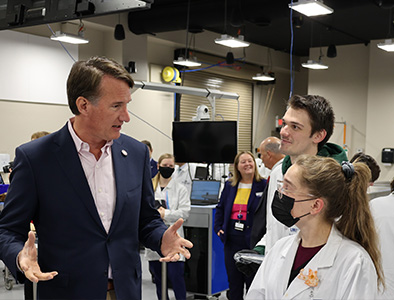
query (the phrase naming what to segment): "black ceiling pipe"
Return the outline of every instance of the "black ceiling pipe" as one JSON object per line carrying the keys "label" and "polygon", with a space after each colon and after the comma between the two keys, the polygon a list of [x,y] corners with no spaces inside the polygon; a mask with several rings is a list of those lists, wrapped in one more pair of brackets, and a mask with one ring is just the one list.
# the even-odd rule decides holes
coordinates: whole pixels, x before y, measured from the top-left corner
{"label": "black ceiling pipe", "polygon": [[[133,11],[129,12],[128,17],[128,24],[129,30],[135,34],[150,34],[180,30],[186,30],[187,5],[187,1],[177,2],[173,5],[169,4],[165,5],[159,3],[159,1],[155,1],[155,5],[149,10]],[[191,2],[190,15],[190,24],[189,28],[196,28],[200,30],[205,29],[210,30],[214,27],[223,28],[223,32],[227,31],[224,27],[224,1],[215,1],[207,0],[205,1]],[[229,34],[236,34],[237,30],[230,23],[232,17],[231,13],[236,5],[240,10],[239,5],[242,5],[242,19],[246,22],[258,23],[260,19],[264,18],[262,25],[267,26],[267,17],[262,15],[261,11],[266,11],[264,8],[268,5],[260,0],[250,0],[243,2],[228,1],[227,9],[227,29],[232,32],[226,32]],[[270,11],[270,16],[278,13],[276,8]]]}
{"label": "black ceiling pipe", "polygon": [[[129,12],[128,17],[128,24],[129,30],[135,34],[142,34],[151,33],[149,34],[180,30],[185,30],[187,21],[187,0],[183,3],[179,3],[175,6],[168,5],[159,8],[142,11]],[[205,5],[200,5],[196,6],[192,4],[190,10],[190,23],[189,28],[201,27],[198,24],[208,24],[214,26],[218,26],[224,22],[224,14],[219,13],[220,9],[220,5],[218,3],[212,2]]]}

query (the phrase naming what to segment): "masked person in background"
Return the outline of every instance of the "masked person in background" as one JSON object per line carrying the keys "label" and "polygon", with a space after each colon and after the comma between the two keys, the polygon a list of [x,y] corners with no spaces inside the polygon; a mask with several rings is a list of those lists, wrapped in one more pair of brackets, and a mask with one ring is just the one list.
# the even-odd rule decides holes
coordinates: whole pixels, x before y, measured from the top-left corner
{"label": "masked person in background", "polygon": [[[183,185],[172,179],[172,175],[175,168],[175,159],[173,155],[169,154],[162,154],[158,161],[158,173],[152,180],[155,193],[155,205],[161,217],[167,226],[169,226],[176,222],[179,218],[187,219],[190,212],[190,199],[187,190]],[[181,256],[181,259],[177,262],[167,264],[167,275],[172,285],[176,299],[181,300],[186,299],[186,288],[184,278],[184,265],[185,257]],[[158,299],[162,299],[162,265],[159,261],[159,255],[150,249],[146,249],[145,256],[149,262],[149,270],[152,272],[156,286],[156,291]],[[183,227],[179,227],[178,234],[182,237],[184,237]],[[165,299],[170,299],[167,294]]]}
{"label": "masked person in background", "polygon": [[273,200],[272,211],[275,218],[287,227],[295,225],[299,228],[298,234],[282,238],[273,247],[264,260],[258,271],[246,297],[247,300],[263,299],[375,299],[379,286],[384,287],[384,281],[377,235],[369,206],[369,201],[366,192],[371,176],[369,169],[364,163],[353,163],[343,162],[341,166],[333,159],[307,155],[303,155],[298,158],[285,174],[283,182],[279,181]]}

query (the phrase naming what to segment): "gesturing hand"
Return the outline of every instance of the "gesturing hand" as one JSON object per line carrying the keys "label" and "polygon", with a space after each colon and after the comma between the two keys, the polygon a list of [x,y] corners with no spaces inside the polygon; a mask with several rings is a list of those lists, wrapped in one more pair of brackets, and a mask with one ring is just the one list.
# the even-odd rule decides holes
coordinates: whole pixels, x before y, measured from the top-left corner
{"label": "gesturing hand", "polygon": [[190,252],[185,248],[192,248],[193,244],[189,241],[179,236],[177,231],[183,223],[183,219],[178,219],[175,223],[168,228],[163,235],[162,239],[161,250],[162,254],[166,256],[160,259],[161,262],[170,262],[178,261],[180,257],[179,253],[183,255],[188,259],[191,257]]}
{"label": "gesturing hand", "polygon": [[35,241],[35,235],[33,231],[30,231],[28,235],[28,239],[25,244],[23,248],[18,255],[18,263],[25,276],[31,281],[36,283],[39,281],[45,281],[53,279],[58,273],[56,271],[45,273],[41,272],[40,268],[37,261],[37,250],[34,243]]}

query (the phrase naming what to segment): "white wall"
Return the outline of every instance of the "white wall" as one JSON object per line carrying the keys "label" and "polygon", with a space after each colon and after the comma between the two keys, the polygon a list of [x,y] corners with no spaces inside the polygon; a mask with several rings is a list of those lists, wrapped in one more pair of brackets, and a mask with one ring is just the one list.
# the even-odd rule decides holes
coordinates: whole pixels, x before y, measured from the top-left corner
{"label": "white wall", "polygon": [[[359,149],[365,149],[366,125],[366,120],[368,92],[368,74],[369,66],[368,62],[369,52],[369,47],[361,45],[337,46],[337,58],[324,58],[324,63],[329,64],[329,69],[325,70],[310,70],[309,74],[308,93],[321,95],[331,102],[335,113],[336,121],[342,122],[346,122],[347,127],[346,136],[346,143],[350,157]],[[340,124],[336,124],[333,135],[330,141],[343,146],[344,129],[344,125]],[[320,49],[315,48],[311,50],[311,58],[315,58],[319,56]],[[323,47],[322,52],[326,53],[327,49]]]}
{"label": "white wall", "polygon": [[11,160],[13,160],[15,153],[15,148],[20,145],[29,141],[33,133],[39,131],[46,131],[51,132],[55,131],[63,126],[71,115],[71,113],[67,105],[42,104],[27,102],[4,101],[0,101],[0,153],[5,153],[10,155]]}
{"label": "white wall", "polygon": [[[337,121],[346,121],[347,125],[346,143],[348,147],[348,156],[352,157],[359,149],[374,157],[379,164],[382,171],[378,181],[391,181],[394,175],[394,168],[390,166],[384,166],[381,162],[381,149],[387,147],[394,148],[394,139],[392,134],[394,127],[392,120],[392,113],[394,109],[394,88],[392,83],[394,79],[394,55],[381,50],[376,47],[377,41],[373,41],[367,46],[362,44],[337,47],[338,56],[332,59],[328,58],[323,59],[329,66],[329,70],[309,71],[308,93],[321,95],[327,98],[333,106]],[[342,145],[343,141],[343,125],[337,125],[330,141]],[[316,59],[319,55],[320,49],[311,49],[310,55],[311,59]],[[326,53],[327,48],[321,50]]]}
{"label": "white wall", "polygon": [[394,148],[394,124],[393,120],[394,104],[394,53],[389,53],[376,47],[377,42],[383,41],[373,41],[370,45],[369,69],[368,86],[368,97],[366,121],[366,152],[376,158],[382,170],[379,180],[390,181],[394,178],[394,170],[393,166],[386,166],[381,163],[381,149],[387,147]]}

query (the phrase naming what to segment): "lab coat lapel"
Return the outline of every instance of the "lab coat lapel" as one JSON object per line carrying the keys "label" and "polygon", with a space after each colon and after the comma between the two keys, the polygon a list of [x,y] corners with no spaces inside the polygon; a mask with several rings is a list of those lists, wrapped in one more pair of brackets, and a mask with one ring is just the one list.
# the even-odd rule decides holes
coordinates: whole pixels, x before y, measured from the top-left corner
{"label": "lab coat lapel", "polygon": [[74,143],[66,125],[60,130],[58,135],[53,138],[56,145],[55,154],[61,167],[74,190],[86,207],[92,217],[97,224],[103,231],[105,234],[105,231],[97,211],[91,191],[84,172]]}
{"label": "lab coat lapel", "polygon": [[291,271],[299,244],[300,240],[300,236],[298,232],[298,234],[294,240],[289,246],[282,249],[281,254],[282,259],[284,259],[283,268],[280,272],[283,274],[281,282],[281,289],[285,292],[284,299],[292,299],[296,295],[305,290],[308,286],[304,284],[304,282],[296,279],[292,282],[288,288],[287,287]]}
{"label": "lab coat lapel", "polygon": [[[325,280],[321,278],[321,273],[320,271],[324,268],[331,268],[332,266],[342,240],[342,236],[338,232],[334,225],[333,225],[328,239],[326,244],[310,261],[304,268],[304,274],[307,275],[310,268],[313,272],[317,270],[317,276],[320,280],[318,281]],[[296,277],[290,285],[286,293],[286,299],[292,299],[302,292],[309,288],[305,281]],[[293,256],[293,260],[296,255]],[[297,248],[294,249],[297,251]],[[298,248],[298,242],[297,245]]]}

